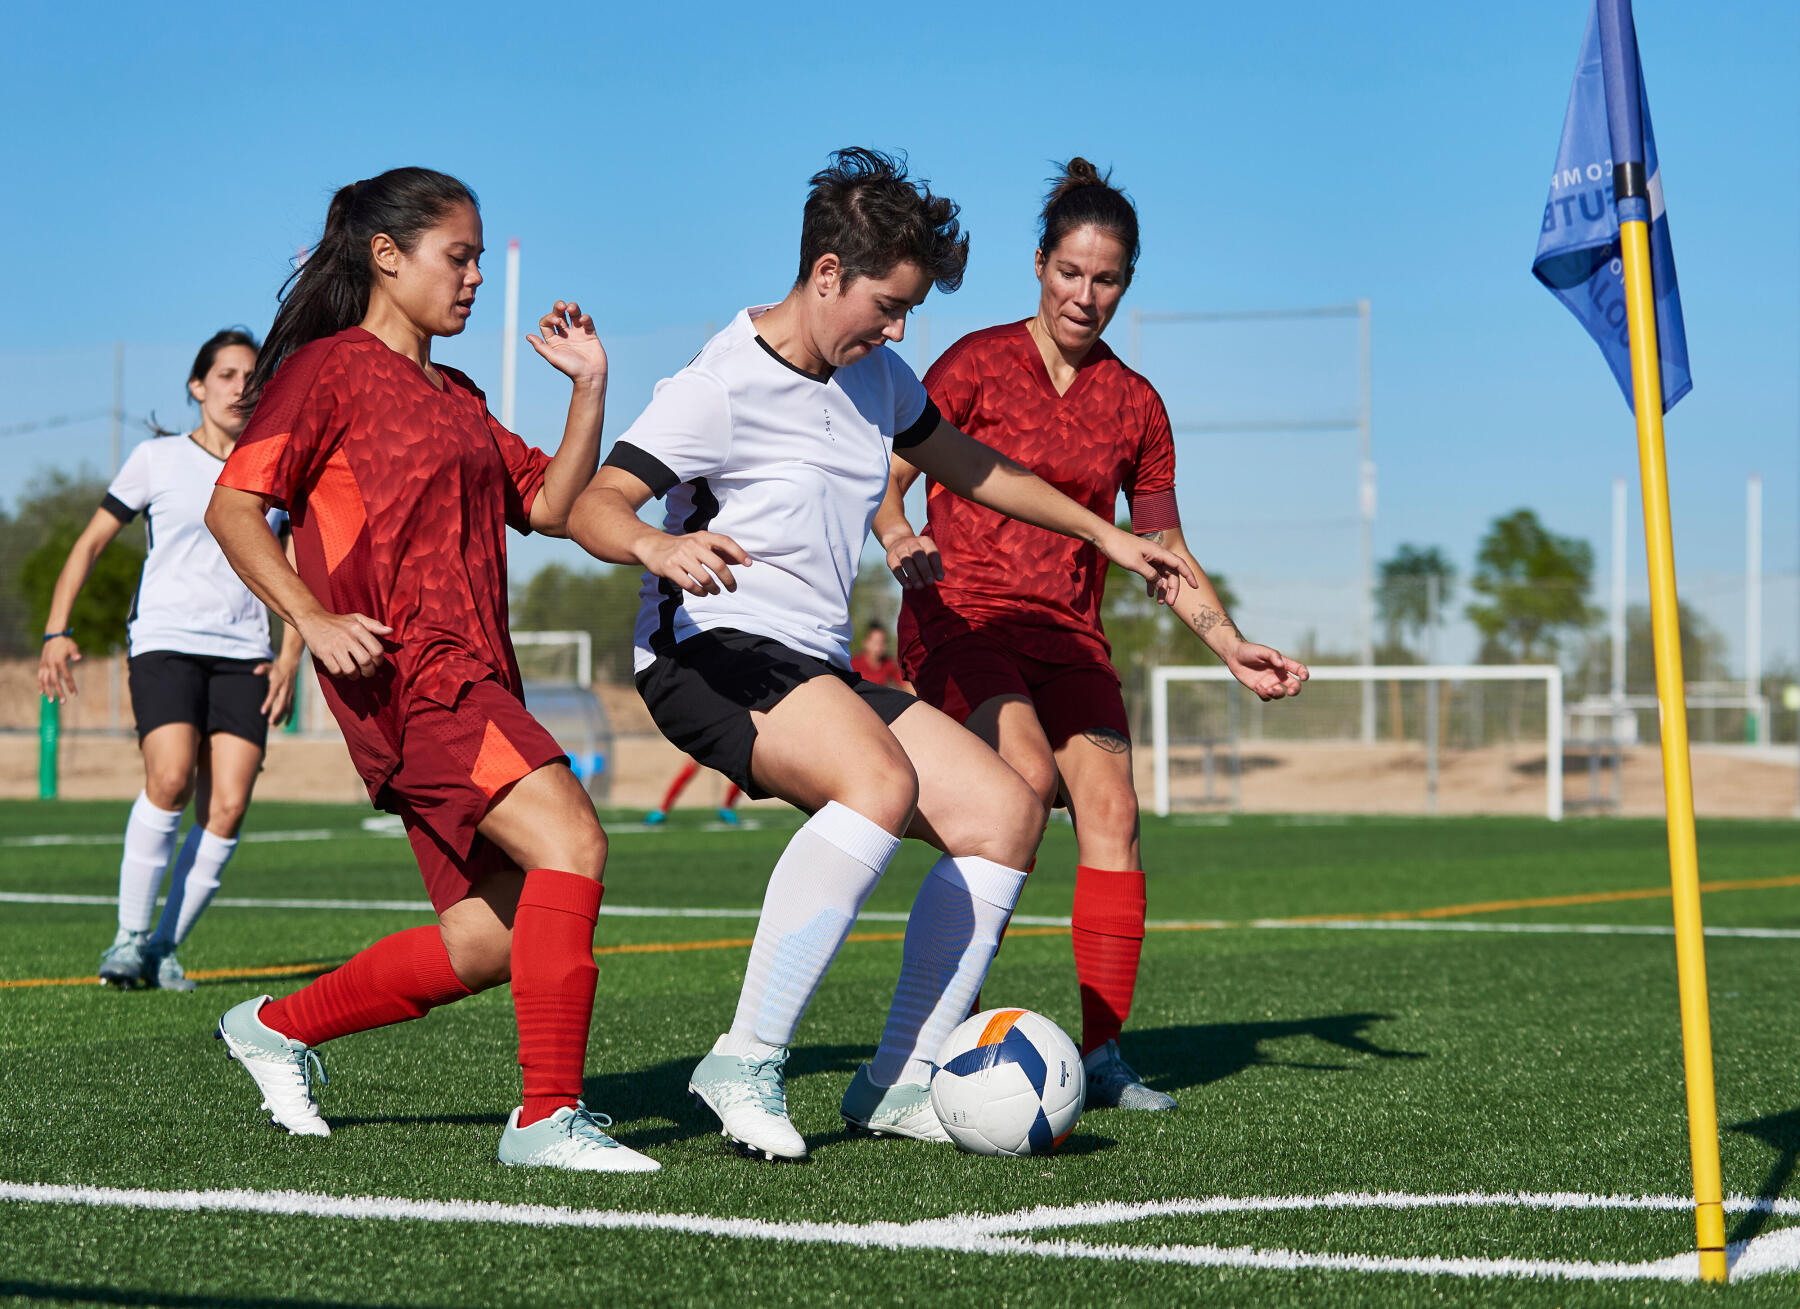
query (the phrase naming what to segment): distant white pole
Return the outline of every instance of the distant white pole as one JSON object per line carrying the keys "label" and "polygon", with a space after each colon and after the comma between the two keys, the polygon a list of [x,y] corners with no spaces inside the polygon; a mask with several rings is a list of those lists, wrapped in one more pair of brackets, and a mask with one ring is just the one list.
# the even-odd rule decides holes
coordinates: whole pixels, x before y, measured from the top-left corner
{"label": "distant white pole", "polygon": [[504,318],[502,348],[501,424],[509,429],[514,428],[518,334],[519,278],[520,248],[518,238],[511,238],[507,246],[504,297]]}
{"label": "distant white pole", "polygon": [[1611,586],[1611,695],[1615,705],[1622,701],[1626,691],[1626,657],[1627,627],[1626,616],[1627,484],[1624,478],[1615,478],[1613,484]]}
{"label": "distant white pole", "polygon": [[[1760,474],[1752,473],[1747,480],[1746,529],[1746,594],[1745,666],[1746,694],[1753,698],[1761,694],[1762,663],[1762,481]],[[1754,740],[1763,743],[1766,728],[1761,714],[1752,708],[1754,719]]]}
{"label": "distant white pole", "polygon": [[[1376,470],[1372,458],[1372,369],[1371,302],[1366,298],[1358,300],[1360,375],[1361,389],[1359,419],[1359,505],[1361,521],[1361,660],[1364,665],[1373,665],[1374,590],[1372,533],[1376,509]],[[1372,745],[1376,734],[1376,700],[1374,682],[1365,682],[1362,688],[1362,741]]]}
{"label": "distant white pole", "polygon": [[124,353],[124,342],[115,342],[113,349],[113,399],[111,411],[110,450],[111,475],[116,477],[122,462],[123,394]]}

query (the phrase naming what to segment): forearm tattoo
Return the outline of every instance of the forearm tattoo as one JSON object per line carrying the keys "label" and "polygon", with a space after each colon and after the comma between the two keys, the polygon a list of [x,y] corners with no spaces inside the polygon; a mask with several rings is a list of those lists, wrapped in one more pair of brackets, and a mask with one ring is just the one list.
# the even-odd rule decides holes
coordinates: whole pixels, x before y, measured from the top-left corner
{"label": "forearm tattoo", "polygon": [[1202,605],[1195,615],[1194,626],[1198,635],[1204,637],[1217,628],[1222,628],[1242,636],[1241,632],[1231,618],[1220,610]]}

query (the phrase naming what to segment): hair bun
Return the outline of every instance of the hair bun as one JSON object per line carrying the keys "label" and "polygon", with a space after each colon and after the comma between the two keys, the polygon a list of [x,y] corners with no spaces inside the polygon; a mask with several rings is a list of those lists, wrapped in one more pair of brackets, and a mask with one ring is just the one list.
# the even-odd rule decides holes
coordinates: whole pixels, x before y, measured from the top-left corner
{"label": "hair bun", "polygon": [[1052,189],[1048,199],[1052,202],[1082,187],[1107,185],[1110,172],[1103,176],[1094,164],[1082,157],[1076,155],[1064,165],[1059,176],[1051,179]]}

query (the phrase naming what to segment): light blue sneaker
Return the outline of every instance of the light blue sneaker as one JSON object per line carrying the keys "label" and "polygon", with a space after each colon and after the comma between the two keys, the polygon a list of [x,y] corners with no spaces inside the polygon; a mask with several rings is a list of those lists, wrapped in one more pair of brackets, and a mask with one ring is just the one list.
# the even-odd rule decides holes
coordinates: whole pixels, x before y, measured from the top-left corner
{"label": "light blue sneaker", "polygon": [[98,976],[102,982],[120,989],[130,989],[147,981],[150,967],[145,954],[150,934],[146,932],[134,932],[120,928],[112,945],[102,954],[98,968]]}
{"label": "light blue sneaker", "polygon": [[903,1082],[884,1088],[874,1083],[869,1064],[863,1063],[857,1070],[841,1104],[841,1114],[848,1126],[877,1135],[891,1135],[926,1141],[947,1143],[949,1139],[931,1103],[929,1086]]}
{"label": "light blue sneaker", "polygon": [[1124,1060],[1115,1038],[1085,1055],[1083,1061],[1086,1071],[1086,1106],[1092,1108],[1114,1108],[1145,1111],[1167,1111],[1177,1108],[1177,1103],[1171,1096],[1148,1087],[1139,1076]]}
{"label": "light blue sneaker", "polygon": [[721,1135],[769,1159],[804,1159],[808,1148],[788,1118],[783,1071],[789,1052],[787,1047],[762,1046],[757,1053],[740,1055],[720,1049],[730,1044],[729,1035],[722,1035],[713,1049],[695,1068],[688,1087],[721,1121]]}
{"label": "light blue sneaker", "polygon": [[522,1107],[511,1112],[497,1151],[501,1163],[514,1166],[544,1166],[576,1171],[649,1172],[660,1171],[660,1163],[619,1143],[603,1130],[613,1125],[610,1117],[592,1114],[580,1100],[573,1109],[565,1107],[524,1128],[518,1125]]}
{"label": "light blue sneaker", "polygon": [[259,1018],[260,1009],[272,998],[264,994],[230,1009],[219,1021],[216,1037],[225,1043],[228,1056],[237,1061],[249,1072],[264,1097],[261,1107],[270,1111],[272,1122],[297,1135],[330,1136],[329,1128],[319,1113],[312,1084],[315,1071],[320,1085],[329,1084],[318,1052],[267,1027]]}
{"label": "light blue sneaker", "polygon": [[740,820],[737,812],[730,808],[720,808],[717,812],[717,817],[721,822],[731,826],[737,826]]}
{"label": "light blue sneaker", "polygon": [[176,956],[174,945],[153,937],[145,949],[145,976],[148,983],[158,989],[183,993],[196,990],[196,983],[186,977],[185,971]]}

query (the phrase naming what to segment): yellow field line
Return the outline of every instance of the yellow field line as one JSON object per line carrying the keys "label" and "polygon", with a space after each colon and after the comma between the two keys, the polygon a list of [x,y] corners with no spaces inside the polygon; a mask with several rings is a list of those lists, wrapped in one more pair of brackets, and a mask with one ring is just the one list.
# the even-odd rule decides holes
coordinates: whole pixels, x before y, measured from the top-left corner
{"label": "yellow field line", "polygon": [[[1432,920],[1522,909],[1576,906],[1670,897],[1668,886],[1479,902],[1414,910],[1299,916],[1274,921],[1289,924],[1376,921]],[[674,953],[750,948],[754,938],[739,937],[683,942],[629,943],[594,947],[594,956]],[[337,965],[333,961],[243,968],[193,970],[186,975],[196,980],[221,980],[302,975],[327,971]],[[1699,885],[1703,893],[1800,887],[1800,874],[1780,877],[1704,882]],[[90,985],[98,984],[93,974],[79,977],[0,980],[0,989]],[[1149,930],[1161,932],[1219,930],[1236,925],[1222,922],[1187,922],[1148,925]],[[1057,926],[1020,926],[1008,929],[1008,937],[1067,935],[1069,928]],[[846,939],[854,943],[892,942],[904,940],[904,932],[853,933]]]}

